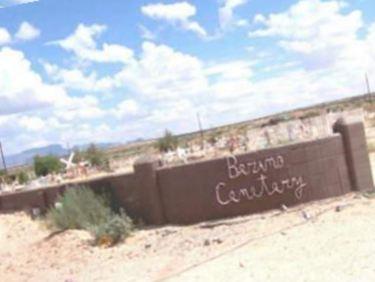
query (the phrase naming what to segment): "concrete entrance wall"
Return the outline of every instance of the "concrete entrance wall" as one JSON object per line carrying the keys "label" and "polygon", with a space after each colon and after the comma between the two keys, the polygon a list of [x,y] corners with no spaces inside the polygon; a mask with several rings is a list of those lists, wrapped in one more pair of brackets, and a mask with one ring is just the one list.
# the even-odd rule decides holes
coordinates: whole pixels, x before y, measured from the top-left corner
{"label": "concrete entrance wall", "polygon": [[[105,177],[93,181],[79,183],[95,190],[106,189],[113,194],[119,205],[124,207],[131,216],[141,218],[148,224],[187,224],[207,220],[252,213],[278,208],[282,205],[288,206],[319,199],[342,195],[348,192],[373,189],[373,182],[367,149],[364,128],[362,122],[346,122],[340,119],[334,126],[332,136],[312,141],[293,144],[281,147],[262,150],[250,153],[199,162],[167,168],[163,168],[158,160],[142,158],[134,166],[134,173]],[[37,207],[45,209],[53,205],[58,195],[69,189],[77,189],[67,185],[59,186],[8,194],[0,195],[0,210],[17,210]]]}

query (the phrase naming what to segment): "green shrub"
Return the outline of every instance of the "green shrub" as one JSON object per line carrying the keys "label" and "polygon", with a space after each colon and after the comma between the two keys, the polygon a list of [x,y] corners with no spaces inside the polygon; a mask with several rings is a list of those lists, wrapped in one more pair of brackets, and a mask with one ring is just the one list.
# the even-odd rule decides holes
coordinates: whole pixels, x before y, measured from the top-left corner
{"label": "green shrub", "polygon": [[84,158],[87,160],[94,166],[102,167],[106,165],[107,160],[103,151],[96,146],[95,144],[91,144],[83,154]]}
{"label": "green shrub", "polygon": [[29,181],[29,177],[27,173],[26,172],[22,170],[23,171],[20,171],[17,175],[17,179],[19,184],[25,184]]}
{"label": "green shrub", "polygon": [[64,195],[59,197],[57,205],[55,208],[49,210],[46,217],[49,219],[53,226],[60,230],[71,229],[86,229],[92,225],[97,225],[107,221],[111,214],[111,210],[106,201],[106,199],[95,194],[92,190],[79,187],[67,189]]}
{"label": "green shrub", "polygon": [[83,229],[88,231],[93,235],[95,244],[108,245],[114,244],[129,235],[133,225],[131,219],[121,212],[120,215],[113,212],[110,206],[110,199],[96,194],[90,189],[79,187],[75,187],[66,191],[63,196],[59,197],[58,202],[55,207],[49,210],[46,215],[47,221],[47,225],[51,228],[59,230],[76,229]]}
{"label": "green shrub", "polygon": [[178,144],[178,138],[171,133],[170,131],[166,130],[164,136],[158,140],[157,144],[157,148],[158,148],[160,152],[167,152],[171,150],[175,150],[177,148]]}
{"label": "green shrub", "polygon": [[110,246],[115,244],[130,235],[130,233],[133,228],[133,224],[131,220],[128,216],[122,212],[120,215],[114,214],[108,221],[96,226],[91,227],[91,233],[94,238],[94,245],[103,245]]}
{"label": "green shrub", "polygon": [[60,172],[62,168],[62,165],[60,161],[57,157],[50,155],[42,157],[43,156],[36,156],[34,159],[34,170],[36,175],[39,176],[45,176],[51,173],[56,172]]}
{"label": "green shrub", "polygon": [[301,117],[299,118],[304,119],[308,119],[316,117],[320,115],[322,113],[318,110],[310,110],[308,111],[303,113]]}
{"label": "green shrub", "polygon": [[0,184],[10,184],[14,181],[13,177],[7,174],[5,170],[1,170],[0,173]]}

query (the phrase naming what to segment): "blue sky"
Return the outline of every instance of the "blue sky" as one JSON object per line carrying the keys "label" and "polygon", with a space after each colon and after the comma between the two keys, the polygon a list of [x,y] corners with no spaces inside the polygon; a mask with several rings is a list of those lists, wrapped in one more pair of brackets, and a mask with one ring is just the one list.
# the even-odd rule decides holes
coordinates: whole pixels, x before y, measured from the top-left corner
{"label": "blue sky", "polygon": [[334,0],[269,1],[253,0],[156,1],[83,0],[79,1],[19,0],[0,0],[0,138],[7,153],[14,153],[27,148],[55,143],[66,144],[81,144],[91,142],[123,142],[137,138],[158,137],[166,127],[176,133],[196,130],[196,112],[200,113],[205,128],[260,116],[284,110],[358,94],[365,92],[364,75],[368,73],[371,85],[375,86],[375,3],[369,0],[338,1]]}

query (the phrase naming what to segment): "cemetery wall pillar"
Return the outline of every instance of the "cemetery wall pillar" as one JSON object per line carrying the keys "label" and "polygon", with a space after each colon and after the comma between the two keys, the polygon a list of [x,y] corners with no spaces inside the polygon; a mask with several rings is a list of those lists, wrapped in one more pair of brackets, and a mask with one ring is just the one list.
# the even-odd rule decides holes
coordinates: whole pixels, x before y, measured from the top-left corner
{"label": "cemetery wall pillar", "polygon": [[352,190],[357,191],[364,191],[369,190],[374,188],[370,162],[368,152],[365,133],[363,122],[359,121],[349,121],[341,118],[335,123],[333,128],[334,132],[340,133],[343,139],[347,164],[350,176]]}
{"label": "cemetery wall pillar", "polygon": [[141,213],[140,217],[148,224],[153,224],[158,225],[166,223],[165,217],[163,209],[162,200],[159,187],[157,181],[157,169],[160,165],[159,161],[154,158],[146,157],[140,159],[134,164],[135,180],[135,184],[139,198],[140,203],[142,207]]}

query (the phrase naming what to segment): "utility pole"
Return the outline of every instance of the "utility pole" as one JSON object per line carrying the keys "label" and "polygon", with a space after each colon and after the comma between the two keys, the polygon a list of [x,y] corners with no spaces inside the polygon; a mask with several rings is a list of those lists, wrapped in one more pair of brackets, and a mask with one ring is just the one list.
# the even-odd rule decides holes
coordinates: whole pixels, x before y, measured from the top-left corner
{"label": "utility pole", "polygon": [[372,101],[372,96],[369,82],[367,73],[365,73],[365,79],[367,88],[367,92],[369,97],[369,100]]}
{"label": "utility pole", "polygon": [[3,166],[3,170],[4,168],[5,173],[7,173],[7,169],[5,160],[4,156],[1,141],[0,143],[0,152],[2,160]]}
{"label": "utility pole", "polygon": [[197,120],[200,133],[201,143],[201,149],[205,148],[204,147],[203,134],[202,126],[200,118],[199,112],[197,112]]}

